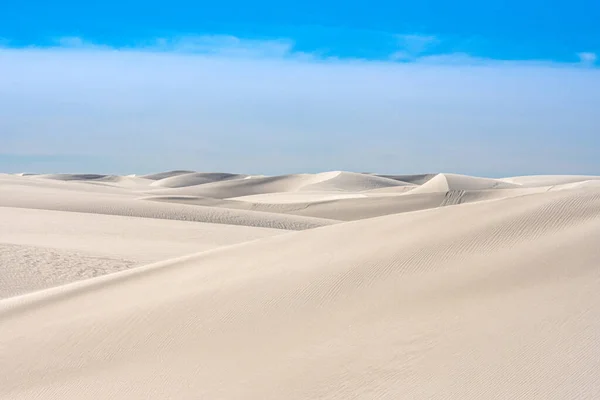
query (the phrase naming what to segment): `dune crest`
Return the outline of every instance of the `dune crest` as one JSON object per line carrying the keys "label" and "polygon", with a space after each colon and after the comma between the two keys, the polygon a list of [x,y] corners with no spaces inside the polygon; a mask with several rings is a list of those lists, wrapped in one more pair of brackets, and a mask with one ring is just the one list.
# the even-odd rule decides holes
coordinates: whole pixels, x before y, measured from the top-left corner
{"label": "dune crest", "polygon": [[150,186],[169,188],[174,188],[192,186],[208,183],[237,179],[242,179],[248,177],[248,175],[233,174],[225,173],[199,173],[193,172],[191,173],[179,174],[161,179],[155,180]]}
{"label": "dune crest", "polygon": [[455,174],[445,174],[439,174],[429,180],[411,192],[412,194],[421,193],[430,193],[454,191],[496,189],[519,188],[523,186],[517,184],[496,179],[472,177],[470,176]]}
{"label": "dune crest", "polygon": [[597,339],[600,328],[600,178],[577,176],[491,179],[452,174],[383,176],[336,171],[324,173],[242,178],[226,175],[177,171],[155,176],[78,178],[0,175],[0,366],[0,399],[138,399],[155,398],[198,399],[434,399],[600,399],[600,346]]}

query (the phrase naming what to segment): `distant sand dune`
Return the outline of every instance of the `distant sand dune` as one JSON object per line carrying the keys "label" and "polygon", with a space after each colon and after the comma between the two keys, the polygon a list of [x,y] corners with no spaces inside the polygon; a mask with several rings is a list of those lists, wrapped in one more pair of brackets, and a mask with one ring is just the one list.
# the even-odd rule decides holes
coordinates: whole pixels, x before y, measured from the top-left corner
{"label": "distant sand dune", "polygon": [[588,180],[562,184],[553,186],[549,189],[550,191],[557,190],[581,189],[588,188],[596,188],[600,187],[600,178],[596,179],[592,179]]}
{"label": "distant sand dune", "polygon": [[373,195],[377,196],[384,195],[396,195],[408,192],[421,186],[418,185],[409,184],[409,185],[398,186],[378,188],[379,189],[373,189],[361,192],[367,196]]}
{"label": "distant sand dune", "polygon": [[194,173],[194,171],[184,170],[175,170],[173,171],[169,171],[157,173],[153,174],[141,175],[142,178],[153,180],[159,180],[177,176],[185,174]]}
{"label": "distant sand dune", "polygon": [[153,190],[148,194],[157,195],[173,195],[177,196],[186,195],[199,196],[224,199],[234,197],[268,193],[294,191],[307,184],[317,179],[310,175],[282,175],[284,176],[266,177],[252,177],[251,179],[231,180],[178,188],[157,190]]}
{"label": "distant sand dune", "polygon": [[410,194],[423,193],[428,193],[443,192],[461,190],[474,190],[493,189],[516,188],[523,187],[520,185],[495,179],[473,177],[455,174],[438,174],[420,186],[411,191]]}
{"label": "distant sand dune", "polygon": [[581,175],[577,176],[573,175],[540,175],[536,176],[526,176],[506,178],[500,180],[529,187],[553,186],[592,180],[600,180],[600,176],[593,176]]}
{"label": "distant sand dune", "polygon": [[[371,197],[356,195],[347,195],[301,192],[292,194],[280,193],[242,197],[231,200],[223,200],[190,196],[157,196],[145,197],[146,200],[187,204],[192,204],[235,209],[242,209],[274,213],[282,213],[345,221],[355,220],[438,207],[442,205],[445,197],[445,193],[430,193],[412,196],[381,196]],[[314,195],[313,201],[306,201],[311,199]]]}
{"label": "distant sand dune", "polygon": [[110,176],[109,175],[91,174],[43,174],[35,176],[38,178],[51,179],[57,180],[68,181],[76,181],[95,180],[104,179]]}
{"label": "distant sand dune", "polygon": [[372,176],[356,173],[339,171],[331,173],[324,179],[318,182],[305,185],[301,189],[306,191],[327,190],[332,190],[350,192],[356,192],[391,187],[404,186],[408,186],[409,184],[395,180],[377,176]]}
{"label": "distant sand dune", "polygon": [[383,177],[385,178],[397,180],[403,182],[413,184],[422,185],[439,174],[424,174],[402,175],[388,175],[378,174],[377,176]]}
{"label": "distant sand dune", "polygon": [[81,192],[70,195],[64,195],[61,191],[51,190],[33,190],[28,192],[24,190],[17,192],[13,190],[4,190],[0,185],[0,206],[99,214],[186,221],[247,226],[278,229],[297,230],[308,229],[333,223],[337,221],[289,215],[275,214],[245,210],[240,210],[179,204],[171,204],[138,200],[122,196],[110,195],[101,196],[94,193]]}
{"label": "distant sand dune", "polygon": [[[73,192],[81,192],[105,194],[120,194],[129,197],[136,196],[131,191],[133,185],[122,185],[118,183],[104,181],[100,178],[93,180],[62,180],[42,178],[38,175],[23,176],[9,175],[0,175],[0,190],[6,193],[10,191],[15,192],[15,195],[24,191],[29,193],[44,188],[59,191],[64,193]],[[123,177],[122,181],[139,179],[137,178],[129,178]]]}
{"label": "distant sand dune", "polygon": [[194,173],[180,174],[157,180],[150,185],[152,186],[170,188],[184,187],[227,180],[246,178],[249,175],[245,175],[222,173]]}
{"label": "distant sand dune", "polygon": [[307,174],[287,175],[271,177],[253,177],[249,179],[240,179],[221,181],[171,189],[153,191],[149,194],[162,195],[190,195],[224,199],[255,195],[263,195],[269,193],[275,193],[305,191],[355,192],[385,187],[403,186],[408,184],[390,179],[367,175],[347,172],[335,171],[317,174]]}
{"label": "distant sand dune", "polygon": [[352,193],[321,191],[301,191],[299,192],[278,192],[272,193],[251,195],[238,197],[232,197],[224,200],[231,204],[231,201],[243,202],[247,202],[259,204],[269,204],[273,205],[288,204],[308,204],[318,202],[330,201],[343,199],[362,198],[368,197],[367,195],[359,193]]}

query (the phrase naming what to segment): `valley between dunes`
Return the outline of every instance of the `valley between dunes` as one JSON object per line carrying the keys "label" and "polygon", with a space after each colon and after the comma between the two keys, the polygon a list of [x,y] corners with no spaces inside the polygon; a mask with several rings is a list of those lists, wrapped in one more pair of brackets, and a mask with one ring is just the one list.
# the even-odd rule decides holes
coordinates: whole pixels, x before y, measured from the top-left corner
{"label": "valley between dunes", "polygon": [[599,399],[600,391],[600,176],[529,176],[492,179],[453,174],[381,175],[338,171],[278,176],[171,171],[146,176],[0,174],[0,399]]}

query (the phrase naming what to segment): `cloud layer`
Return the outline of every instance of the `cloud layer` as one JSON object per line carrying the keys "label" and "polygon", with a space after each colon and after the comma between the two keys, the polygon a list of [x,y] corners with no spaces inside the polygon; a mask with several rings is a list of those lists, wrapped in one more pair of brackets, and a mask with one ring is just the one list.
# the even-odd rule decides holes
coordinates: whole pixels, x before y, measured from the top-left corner
{"label": "cloud layer", "polygon": [[[144,172],[176,168],[277,173],[339,169],[390,172],[450,171],[492,176],[537,173],[600,173],[598,160],[600,123],[600,70],[572,64],[501,62],[457,54],[418,56],[435,43],[436,38],[401,38],[399,51],[409,51],[412,62],[406,63],[324,59],[296,51],[291,40],[244,40],[226,35],[156,40],[138,48],[118,49],[89,44],[76,38],[66,38],[53,48],[0,49],[0,169],[12,172],[27,170],[67,172],[86,171],[119,173]],[[596,58],[579,55],[582,63],[593,64]]]}

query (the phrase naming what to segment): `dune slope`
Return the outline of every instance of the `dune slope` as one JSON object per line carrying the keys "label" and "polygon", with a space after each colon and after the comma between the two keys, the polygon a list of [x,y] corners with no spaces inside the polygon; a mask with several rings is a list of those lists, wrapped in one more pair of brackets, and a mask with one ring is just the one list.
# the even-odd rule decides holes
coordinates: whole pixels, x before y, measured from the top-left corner
{"label": "dune slope", "polygon": [[74,281],[98,276],[141,265],[182,255],[284,233],[284,230],[231,225],[148,218],[137,218],[124,216],[17,208],[0,207],[0,298],[7,297],[61,285]]}
{"label": "dune slope", "polygon": [[145,201],[141,201],[130,195],[120,195],[109,193],[102,193],[74,191],[70,193],[62,189],[24,186],[17,190],[10,186],[0,186],[0,207],[9,207],[73,212],[172,220],[200,222],[290,230],[301,230],[335,223],[337,221],[317,218],[244,210],[240,210],[203,206],[196,206]]}
{"label": "dune slope", "polygon": [[438,174],[418,187],[410,191],[409,194],[424,193],[432,193],[454,191],[475,190],[496,189],[521,188],[521,186],[517,184],[496,179],[484,178],[453,174]]}
{"label": "dune slope", "polygon": [[400,399],[563,399],[600,397],[600,346],[597,341],[600,330],[600,188],[588,188],[546,192],[499,200],[387,216],[261,239],[1,301],[0,306],[0,399],[64,398],[83,399],[205,398],[216,399]]}
{"label": "dune slope", "polygon": [[191,186],[222,181],[236,179],[242,179],[248,175],[244,175],[225,173],[197,173],[193,172],[193,173],[182,174],[159,179],[151,183],[151,186],[169,188],[174,188]]}

